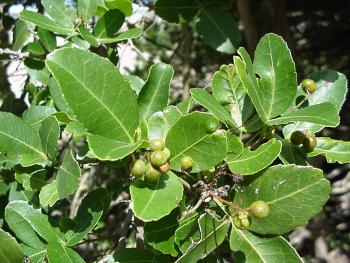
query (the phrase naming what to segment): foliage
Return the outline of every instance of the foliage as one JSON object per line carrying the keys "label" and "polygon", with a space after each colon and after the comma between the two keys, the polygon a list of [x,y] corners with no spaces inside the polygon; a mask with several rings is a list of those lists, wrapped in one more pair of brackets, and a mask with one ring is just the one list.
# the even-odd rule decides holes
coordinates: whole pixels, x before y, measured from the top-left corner
{"label": "foliage", "polygon": [[[110,200],[119,201],[120,188],[128,188],[128,193],[124,199],[131,204],[120,233],[112,237],[112,242],[101,243],[102,257],[110,262],[195,262],[213,256],[237,259],[242,252],[247,262],[303,262],[283,235],[306,223],[320,211],[330,195],[330,187],[322,172],[308,164],[308,157],[323,155],[329,162],[350,163],[349,143],[325,137],[316,138],[317,145],[307,148],[289,142],[292,133],[298,131],[313,135],[326,127],[336,127],[339,123],[339,113],[345,97],[347,81],[343,74],[330,70],[316,72],[307,77],[315,82],[315,91],[307,92],[298,84],[295,65],[287,44],[280,36],[269,32],[259,40],[253,60],[243,47],[238,48],[239,32],[232,16],[228,11],[231,1],[175,1],[157,0],[154,7],[157,14],[167,21],[178,23],[196,23],[195,28],[206,43],[220,52],[231,54],[238,50],[231,64],[223,66],[213,74],[211,92],[198,88],[192,89],[188,100],[176,105],[169,105],[169,90],[174,73],[172,65],[159,62],[150,67],[147,79],[133,82],[135,75],[122,76],[115,64],[115,43],[139,37],[143,31],[138,28],[125,28],[123,24],[132,11],[132,1],[94,0],[79,0],[76,7],[66,5],[63,1],[47,0],[42,2],[46,13],[23,10],[14,25],[13,52],[3,52],[6,57],[23,59],[30,77],[25,90],[29,93],[29,108],[20,116],[4,111],[0,112],[0,162],[1,166],[0,195],[5,196],[4,223],[0,232],[0,260],[20,263],[24,256],[35,262],[83,262],[96,260],[79,254],[82,245],[91,242],[99,242],[99,230],[112,227],[108,224],[110,215],[116,215]],[[101,169],[92,176],[101,176],[101,185],[86,189],[84,175],[91,173],[97,166]],[[264,214],[255,215],[251,205],[258,203],[266,205]],[[64,37],[64,45],[58,45],[57,37]],[[135,165],[140,159],[145,165],[138,169]],[[156,146],[149,144],[156,139],[163,142]],[[224,256],[219,254],[220,249],[230,251]],[[137,247],[126,248],[126,240]],[[65,206],[70,201],[71,210],[67,212]],[[131,229],[135,224],[137,232],[135,236]],[[112,180],[113,188],[105,187]],[[36,37],[30,39],[33,29]],[[108,180],[101,175],[108,173]],[[97,236],[95,241],[89,236]]]}

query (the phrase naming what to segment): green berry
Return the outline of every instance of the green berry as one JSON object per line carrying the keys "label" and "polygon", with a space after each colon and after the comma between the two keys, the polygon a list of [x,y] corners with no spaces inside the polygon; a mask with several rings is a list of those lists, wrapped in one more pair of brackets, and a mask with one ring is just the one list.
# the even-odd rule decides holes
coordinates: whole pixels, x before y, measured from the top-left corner
{"label": "green berry", "polygon": [[291,135],[290,139],[291,141],[294,145],[298,145],[302,144],[305,138],[305,133],[301,131],[294,131]]}
{"label": "green berry", "polygon": [[155,165],[153,166],[159,167],[165,164],[167,161],[166,155],[163,151],[160,150],[152,152],[151,157],[150,156],[152,165]]}
{"label": "green berry", "polygon": [[261,200],[260,200],[253,202],[250,207],[252,212],[252,215],[257,218],[261,219],[264,218],[269,215],[269,207],[267,203]]}
{"label": "green berry", "polygon": [[310,93],[311,94],[315,92],[316,88],[316,84],[313,80],[309,79],[304,79],[302,82],[302,86],[303,90],[307,93]]}
{"label": "green berry", "polygon": [[169,173],[170,167],[169,163],[166,163],[160,167],[159,170],[164,174],[166,174],[168,171]]}
{"label": "green berry", "polygon": [[140,159],[136,161],[133,166],[131,170],[131,174],[135,177],[139,178],[142,177],[146,170],[146,165],[143,160]]}
{"label": "green berry", "polygon": [[158,150],[162,151],[164,149],[165,145],[164,146],[164,141],[163,141],[160,139],[154,139],[150,141],[149,146],[150,150],[153,151],[158,151]]}
{"label": "green berry", "polygon": [[181,168],[186,171],[190,171],[192,169],[193,165],[193,160],[192,158],[188,156],[184,156],[183,158],[182,156],[181,163]]}
{"label": "green berry", "polygon": [[232,221],[235,226],[239,229],[240,229],[244,230],[249,228],[251,223],[251,219],[249,213],[246,211],[239,211],[232,217]]}
{"label": "green berry", "polygon": [[317,140],[315,136],[308,136],[304,139],[303,144],[303,149],[308,153],[313,151],[317,144]]}
{"label": "green berry", "polygon": [[161,175],[161,172],[156,169],[149,163],[146,166],[146,170],[144,179],[145,179],[146,182],[151,182],[149,183],[157,182]]}
{"label": "green berry", "polygon": [[163,153],[165,154],[167,161],[170,157],[171,153],[169,149],[165,147],[163,150]]}

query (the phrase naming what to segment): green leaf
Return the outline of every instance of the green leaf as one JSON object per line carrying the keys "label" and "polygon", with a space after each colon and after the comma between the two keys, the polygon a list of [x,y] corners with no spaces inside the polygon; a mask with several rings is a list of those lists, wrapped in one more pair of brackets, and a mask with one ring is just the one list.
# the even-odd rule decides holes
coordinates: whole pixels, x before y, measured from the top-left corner
{"label": "green leaf", "polygon": [[137,95],[138,95],[145,83],[141,78],[135,75],[123,75],[124,79],[125,79],[129,82],[132,89],[136,94]]}
{"label": "green leaf", "polygon": [[166,173],[168,174],[162,174],[159,180],[155,183],[147,183],[140,180],[134,180],[130,186],[131,199],[133,203],[133,211],[136,217],[140,219],[145,222],[154,221],[158,220],[167,215],[176,207],[177,207],[182,198],[183,194],[183,188],[182,184],[175,174],[171,172]]}
{"label": "green leaf", "polygon": [[34,248],[25,244],[21,243],[20,246],[21,249],[24,254],[25,255],[27,256],[31,263],[43,263],[46,255],[46,248],[45,246],[41,248]]}
{"label": "green leaf", "polygon": [[157,260],[157,259],[153,253],[149,250],[134,248],[120,248],[122,249],[117,249],[113,257],[114,258],[116,262],[123,263],[130,263],[134,262],[147,263],[162,263],[161,261]]}
{"label": "green leaf", "polygon": [[115,33],[117,33],[119,29],[120,29],[124,22],[125,18],[124,14],[120,11],[116,9],[115,10],[111,10],[106,12],[97,22],[95,26],[95,36],[98,38],[104,38],[113,37]]}
{"label": "green leaf", "polygon": [[166,108],[165,107],[164,111],[160,111],[153,114],[150,118],[148,122],[148,126],[149,140],[156,139],[161,139],[165,141],[167,134],[170,129],[182,115],[178,108],[174,106],[170,106]]}
{"label": "green leaf", "polygon": [[181,171],[181,159],[185,156],[190,156],[194,162],[191,172],[206,171],[213,167],[225,158],[226,154],[226,139],[224,135],[220,130],[213,133],[208,131],[208,126],[218,121],[210,114],[198,112],[193,112],[180,118],[169,131],[166,138],[166,146],[171,152],[170,160],[171,168],[177,171]]}
{"label": "green leaf", "polygon": [[193,0],[181,0],[175,1],[161,0],[157,0],[155,4],[155,10],[156,14],[165,20],[169,22],[178,23],[182,20],[188,21],[192,20],[194,16],[198,13],[199,9],[199,6],[197,6],[197,2]]}
{"label": "green leaf", "polygon": [[330,191],[330,182],[324,178],[321,170],[310,167],[290,165],[286,166],[278,165],[271,167],[254,177],[250,177],[253,179],[240,187],[241,191],[236,192],[234,202],[244,207],[249,207],[255,200],[263,200],[269,205],[270,211],[269,215],[262,219],[253,219],[251,226],[249,230],[262,234],[280,234],[288,232],[298,226],[306,224],[308,220],[320,212],[322,207],[329,197]]}
{"label": "green leaf", "polygon": [[175,247],[175,231],[178,226],[177,218],[178,212],[177,210],[173,210],[173,212],[167,216],[157,221],[149,222],[144,225],[144,235],[145,241],[155,249],[162,252],[164,254],[169,254],[175,257],[178,253]]}
{"label": "green leaf", "polygon": [[31,206],[25,201],[18,200],[20,201],[12,201],[7,205],[6,210],[11,210],[12,212],[22,216],[24,220],[30,224],[37,234],[49,242],[64,242],[64,235],[56,228],[55,228],[50,224],[47,216],[41,213],[39,209],[35,209]]}
{"label": "green leaf", "polygon": [[107,38],[97,38],[96,41],[97,41],[101,44],[107,44],[119,42],[126,40],[137,38],[141,36],[143,31],[139,28],[133,28],[126,31],[120,33],[113,37]]}
{"label": "green leaf", "polygon": [[141,140],[135,143],[127,143],[109,139],[105,137],[92,134],[89,134],[87,138],[88,143],[91,151],[98,159],[103,160],[107,160],[114,161],[119,160],[134,152],[141,145],[143,141]]}
{"label": "green leaf", "polygon": [[[335,71],[329,70],[325,70],[314,73],[307,77],[314,80],[316,84],[316,91],[311,95],[307,101],[309,106],[329,102],[335,105],[339,114],[342,104],[344,103],[347,89],[347,79],[345,75],[341,73]],[[283,132],[287,139],[293,131],[298,130],[302,130],[309,129],[316,133],[326,126],[325,125],[321,125],[303,122],[297,122],[297,123],[288,125],[284,127]],[[301,86],[298,87],[297,97],[303,97],[306,95],[303,91]],[[321,115],[324,112],[320,112]]]}
{"label": "green leaf", "polygon": [[62,90],[61,89],[58,85],[57,81],[53,78],[50,78],[49,82],[48,80],[48,83],[50,94],[53,99],[55,105],[61,112],[65,112],[66,113],[70,116],[74,116],[74,114],[72,110],[67,103],[63,96]]}
{"label": "green leaf", "polygon": [[24,168],[20,167],[16,168],[16,170],[15,177],[18,182],[22,184],[24,189],[29,191],[40,190],[46,183],[46,179],[45,181],[47,171],[40,166],[38,167],[33,167]]}
{"label": "green leaf", "polygon": [[41,138],[41,142],[43,151],[48,157],[49,159],[54,160],[55,160],[57,151],[57,145],[60,135],[60,129],[59,124],[55,116],[50,116],[43,120],[41,124],[41,128],[39,130],[39,134]]}
{"label": "green leaf", "polygon": [[79,187],[80,181],[80,168],[78,162],[74,159],[73,154],[71,150],[67,150],[64,156],[63,161],[57,173],[56,179],[57,181],[57,189],[59,197],[62,198],[67,196],[75,192],[75,190]]}
{"label": "green leaf", "polygon": [[58,23],[68,28],[73,28],[73,24],[75,20],[77,17],[77,13],[76,9],[68,5],[65,5],[64,0],[42,0],[41,2],[49,16]]}
{"label": "green leaf", "polygon": [[305,157],[305,153],[297,146],[286,140],[281,140],[282,142],[282,149],[279,158],[283,163],[284,164],[308,165],[308,164]]}
{"label": "green leaf", "polygon": [[269,120],[267,122],[268,125],[275,125],[286,124],[292,122],[297,122],[299,121],[323,125],[329,127],[335,127],[339,125],[340,118],[339,117],[338,112],[335,106],[331,103],[322,103],[320,104],[312,105],[283,115],[275,119]]}
{"label": "green leaf", "polygon": [[23,113],[22,119],[36,130],[40,130],[38,129],[42,126],[41,123],[43,120],[51,115],[56,112],[55,108],[47,106],[30,106],[28,110]]}
{"label": "green leaf", "polygon": [[36,31],[40,39],[41,44],[44,46],[47,51],[51,52],[57,48],[57,44],[55,35],[51,32],[47,30],[43,29],[39,27]]}
{"label": "green leaf", "polygon": [[232,54],[236,52],[239,43],[241,39],[240,32],[236,23],[230,13],[217,8],[207,9],[201,9],[198,22],[196,24],[196,29],[199,34],[203,39],[203,41],[209,45],[213,48],[220,52],[228,54]]}
{"label": "green leaf", "polygon": [[13,37],[12,48],[14,51],[18,51],[22,49],[28,41],[30,36],[30,32],[27,27],[25,22],[21,20],[17,20],[15,23],[13,31]]}
{"label": "green leaf", "polygon": [[229,154],[227,157],[227,162],[232,173],[237,173],[242,175],[246,175],[253,174],[260,171],[268,166],[277,158],[281,151],[282,143],[276,139],[272,139],[267,142],[259,146],[259,148],[251,152],[249,148],[245,148],[239,157],[235,154]]}
{"label": "green leaf", "polygon": [[161,110],[168,105],[169,90],[170,86],[170,82],[173,76],[174,72],[172,66],[167,64],[162,63],[158,63],[151,66],[149,73],[148,78],[145,84],[142,88],[138,96],[138,101],[140,113],[141,117],[148,120],[151,115],[156,112]]}
{"label": "green leaf", "polygon": [[73,28],[67,28],[45,16],[40,14],[36,12],[24,10],[20,13],[19,18],[24,21],[33,23],[37,26],[42,28],[59,34],[66,35],[73,33]]}
{"label": "green leaf", "polygon": [[180,111],[183,115],[190,113],[191,109],[192,110],[196,103],[192,97],[190,97],[186,99],[177,104],[176,106]]}
{"label": "green leaf", "polygon": [[6,183],[4,180],[0,179],[0,196],[6,195],[8,191],[10,188],[10,184]]}
{"label": "green leaf", "polygon": [[22,263],[24,259],[24,256],[15,238],[13,237],[8,233],[0,229],[0,262],[7,263]]}
{"label": "green leaf", "polygon": [[60,198],[58,194],[57,187],[57,181],[55,180],[50,183],[44,186],[41,190],[39,196],[40,203],[41,207],[45,207],[49,206],[52,207]]}
{"label": "green leaf", "polygon": [[[91,45],[97,48],[98,44],[97,40],[94,34],[92,33],[86,28],[82,25],[80,27],[79,25],[78,31],[83,39],[85,40]],[[89,45],[87,45],[86,48],[82,48],[85,49],[89,49]]]}
{"label": "green leaf", "polygon": [[340,141],[341,140],[336,140],[326,137],[317,137],[317,145],[312,152],[307,155],[310,157],[315,156],[320,154],[326,157],[328,163],[333,163],[337,162],[341,164],[350,163],[350,142]]}
{"label": "green leaf", "polygon": [[109,207],[110,201],[111,201],[110,196],[106,189],[100,188],[88,193],[83,199],[78,209],[77,215],[74,219],[74,228],[66,233],[67,242],[65,243],[69,246],[72,246],[80,242],[96,225],[99,221],[103,214]]}
{"label": "green leaf", "polygon": [[17,200],[21,200],[29,202],[32,202],[35,192],[31,191],[23,190],[23,188],[19,185],[17,183],[13,182],[12,184],[11,182],[11,186],[8,197],[9,202]]}
{"label": "green leaf", "polygon": [[217,118],[227,125],[231,127],[238,127],[238,125],[231,117],[227,111],[216,99],[216,98],[203,89],[197,88],[193,89],[191,89],[191,92],[193,99],[213,113]]}
{"label": "green leaf", "polygon": [[50,73],[46,67],[45,68],[45,64],[43,60],[35,58],[26,58],[24,61],[25,68],[29,76],[34,79],[46,85],[48,85],[49,81]]}
{"label": "green leaf", "polygon": [[207,213],[205,213],[198,220],[201,236],[200,240],[194,243],[186,252],[186,253],[177,260],[176,263],[187,263],[196,262],[199,260],[204,258],[217,248],[224,240],[226,236],[227,232],[229,228],[228,220],[226,219],[219,220],[213,217]]}
{"label": "green leaf", "polygon": [[132,5],[132,1],[130,0],[104,0],[105,4],[108,9],[118,9],[124,13],[126,15],[124,16],[129,16],[132,14],[133,10]]}
{"label": "green leaf", "polygon": [[185,253],[192,244],[200,239],[200,235],[198,223],[199,214],[197,213],[193,213],[182,220],[180,221],[180,225],[176,231],[175,232],[175,242],[178,246],[181,252]]}
{"label": "green leaf", "polygon": [[133,136],[139,123],[138,110],[136,99],[127,81],[126,82],[112,63],[91,52],[74,48],[62,48],[51,53],[46,60],[46,64],[58,82],[65,99],[74,112],[77,118],[89,132],[119,141],[129,142],[134,143]]}
{"label": "green leaf", "polygon": [[43,164],[46,162],[47,158],[42,149],[40,138],[38,132],[37,132],[25,122],[18,117],[10,113],[0,112],[0,151],[5,152],[9,155],[14,155],[19,157],[19,161],[23,167],[30,166],[36,164]]}
{"label": "green leaf", "polygon": [[78,253],[71,249],[65,246],[61,243],[56,242],[52,242],[47,245],[47,254],[48,262],[51,263],[59,263],[68,262],[77,263],[81,263],[85,262],[79,255]]}
{"label": "green leaf", "polygon": [[232,223],[232,227],[230,237],[230,245],[231,249],[235,252],[243,252],[245,255],[245,263],[263,263],[267,262],[271,263],[290,262],[298,262],[303,263],[302,259],[300,258],[295,250],[283,237],[279,236],[259,236],[252,233],[246,230],[241,230],[237,228]]}
{"label": "green leaf", "polygon": [[86,21],[95,15],[97,8],[98,0],[78,0],[78,15],[85,21]]}

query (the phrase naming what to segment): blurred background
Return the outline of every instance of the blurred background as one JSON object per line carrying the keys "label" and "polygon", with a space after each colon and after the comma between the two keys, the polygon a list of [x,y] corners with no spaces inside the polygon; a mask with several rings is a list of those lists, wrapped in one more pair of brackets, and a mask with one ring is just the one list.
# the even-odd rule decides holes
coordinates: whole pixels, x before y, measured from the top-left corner
{"label": "blurred background", "polygon": [[[299,81],[316,71],[324,69],[332,69],[343,73],[348,77],[350,72],[350,1],[340,0],[329,1],[325,0],[294,1],[290,0],[217,0],[222,1],[237,24],[240,34],[239,46],[244,46],[252,57],[259,38],[270,31],[280,35],[287,41],[296,64]],[[134,14],[128,19],[127,24],[141,26],[145,31],[141,38],[114,46],[115,50],[115,62],[122,72],[136,75],[143,79],[147,77],[149,67],[158,60],[171,64],[175,70],[175,75],[172,85],[171,103],[175,103],[189,96],[190,87],[209,87],[213,73],[219,69],[220,65],[232,63],[232,54],[221,53],[205,43],[195,28],[195,20],[182,23],[170,23],[155,15],[153,2],[149,0],[134,1]],[[324,262],[345,263],[350,262],[350,165],[327,164],[323,158],[312,160],[313,165],[322,169],[332,184],[332,194],[323,212],[317,216],[306,225],[295,230],[290,236],[290,240],[306,262]],[[0,97],[1,109],[21,114],[26,108],[26,94],[22,91],[28,76],[24,67],[20,62],[2,60],[0,64]],[[11,47],[13,24],[19,12],[25,8],[42,12],[43,8],[39,1],[34,0],[22,1],[0,1],[0,48]],[[350,93],[342,109],[341,116],[341,125],[335,129],[325,129],[322,135],[350,142]],[[102,47],[94,52],[105,55],[106,51]],[[72,4],[76,1],[65,1]]]}

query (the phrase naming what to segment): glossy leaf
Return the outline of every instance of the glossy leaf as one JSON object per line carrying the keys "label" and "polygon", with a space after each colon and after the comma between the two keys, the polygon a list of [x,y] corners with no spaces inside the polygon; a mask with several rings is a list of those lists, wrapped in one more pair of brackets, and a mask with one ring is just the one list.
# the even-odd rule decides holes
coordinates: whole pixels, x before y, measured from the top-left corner
{"label": "glossy leaf", "polygon": [[31,206],[25,201],[13,201],[8,204],[6,209],[11,210],[15,213],[23,215],[23,219],[29,223],[35,231],[36,233],[49,242],[64,242],[64,236],[58,229],[53,227],[49,222],[47,216],[41,213],[39,209],[35,209]]}
{"label": "glossy leaf", "polygon": [[95,36],[98,38],[104,38],[113,37],[115,33],[117,33],[119,29],[120,29],[124,22],[125,18],[124,14],[120,11],[116,9],[115,10],[111,10],[106,12],[97,22],[95,26]]}
{"label": "glossy leaf", "polygon": [[166,20],[170,22],[174,22],[177,23],[181,21],[183,19],[187,21],[190,21],[197,13],[199,9],[195,0],[181,0],[175,1],[161,0],[157,0],[155,4],[155,11],[157,15]]}
{"label": "glossy leaf", "polygon": [[213,48],[220,52],[228,54],[233,54],[236,50],[241,38],[239,29],[231,14],[229,12],[221,10],[222,9],[213,8],[211,9],[201,9],[198,21],[196,25],[196,29],[199,34],[203,39],[203,41],[209,45]]}
{"label": "glossy leaf", "polygon": [[249,148],[245,148],[238,158],[237,154],[229,154],[227,157],[227,162],[232,173],[237,173],[242,175],[246,175],[253,174],[260,171],[268,166],[277,158],[281,151],[282,144],[279,140],[271,139],[271,140],[259,146],[259,148],[251,152]]}
{"label": "glossy leaf", "polygon": [[12,48],[14,51],[18,51],[22,49],[24,45],[28,42],[30,35],[30,31],[29,31],[25,22],[21,20],[17,20],[15,23],[14,27],[13,36]]}
{"label": "glossy leaf", "polygon": [[178,211],[173,209],[173,212],[167,216],[157,221],[149,222],[144,225],[144,235],[145,241],[155,249],[162,252],[164,254],[170,254],[175,257],[178,253],[175,247],[175,231],[178,226],[177,218]]}
{"label": "glossy leaf", "polygon": [[[316,84],[316,91],[311,95],[307,101],[309,106],[328,102],[332,103],[336,107],[339,112],[343,103],[344,103],[347,89],[347,79],[345,75],[341,73],[335,71],[329,70],[325,70],[314,73],[307,77],[314,80]],[[287,139],[293,131],[298,130],[311,129],[314,133],[319,131],[326,126],[322,125],[302,122],[296,122],[298,123],[288,125],[284,127],[283,132]],[[306,95],[303,91],[300,85],[298,88],[297,97],[304,96]]]}
{"label": "glossy leaf", "polygon": [[64,0],[42,0],[41,2],[49,16],[58,23],[68,28],[73,28],[73,24],[75,20],[77,17],[77,11],[72,7],[68,5],[65,5]]}
{"label": "glossy leaf", "polygon": [[58,140],[60,136],[60,130],[59,125],[57,120],[54,116],[50,116],[43,120],[41,124],[41,128],[39,130],[39,135],[40,135],[43,152],[47,155],[49,159],[54,160],[55,160],[57,151],[57,146]]}
{"label": "glossy leaf", "polygon": [[80,168],[78,162],[74,159],[73,154],[71,150],[67,150],[64,156],[63,161],[58,171],[56,176],[57,184],[57,191],[60,198],[61,198],[65,197],[75,192],[75,190],[79,187],[80,181]]}
{"label": "glossy leaf", "polygon": [[45,29],[59,34],[66,35],[70,34],[73,32],[73,28],[68,28],[54,21],[47,17],[36,12],[24,10],[20,13],[19,18],[24,21],[33,23],[37,26]]}
{"label": "glossy leaf", "polygon": [[227,125],[231,127],[238,127],[238,125],[231,117],[228,112],[216,99],[216,98],[203,89],[195,88],[197,89],[191,89],[191,92],[193,99],[213,113],[217,118]]}
{"label": "glossy leaf", "polygon": [[197,112],[193,112],[193,113],[183,116],[177,121],[169,131],[166,138],[166,146],[171,152],[170,160],[171,168],[177,171],[181,171],[181,158],[184,156],[190,156],[194,162],[191,172],[196,172],[208,170],[213,167],[225,158],[226,152],[226,139],[222,131],[213,132],[208,131],[208,126],[218,121],[210,114]]}
{"label": "glossy leaf", "polygon": [[341,140],[336,140],[326,137],[317,137],[317,145],[313,151],[307,156],[313,157],[311,156],[321,155],[325,156],[327,160],[327,162],[332,163],[333,163],[337,162],[341,164],[350,163],[350,142],[340,141]]}
{"label": "glossy leaf", "polygon": [[148,120],[151,115],[156,112],[161,110],[167,106],[168,102],[170,83],[174,73],[172,66],[167,64],[161,63],[157,63],[151,67],[149,73],[148,78],[145,84],[142,88],[138,96],[138,101],[140,113],[141,117]]}
{"label": "glossy leaf", "polygon": [[46,206],[52,207],[60,198],[57,189],[57,181],[55,180],[50,183],[44,186],[41,190],[39,196],[40,203],[41,207],[48,207]]}
{"label": "glossy leaf", "polygon": [[155,183],[147,183],[140,180],[134,180],[130,186],[131,199],[133,203],[133,211],[136,217],[140,219],[145,222],[154,221],[158,220],[167,215],[176,207],[177,207],[182,198],[183,192],[183,187],[180,181],[174,173],[170,172],[166,174],[162,174],[159,180]]}
{"label": "glossy leaf", "polygon": [[99,188],[88,193],[83,199],[78,209],[77,215],[74,219],[75,223],[73,229],[68,231],[66,234],[67,242],[65,243],[69,246],[72,246],[80,242],[96,225],[99,221],[103,214],[106,209],[108,209],[111,200],[109,193],[104,188]]}
{"label": "glossy leaf", "polygon": [[15,238],[13,237],[8,233],[1,229],[0,230],[0,262],[9,263],[22,263],[24,259],[24,256]]}
{"label": "glossy leaf", "polygon": [[183,256],[180,257],[175,263],[187,263],[196,262],[199,260],[204,258],[217,248],[224,240],[227,234],[229,228],[229,224],[227,219],[217,220],[219,219],[214,218],[207,213],[206,213],[200,217],[198,221],[201,235],[201,238],[190,247]]}
{"label": "glossy leaf", "polygon": [[78,253],[71,249],[65,246],[61,243],[56,242],[52,242],[47,245],[47,254],[48,262],[51,263],[57,263],[68,262],[81,263],[85,262],[79,255]]}
{"label": "glossy leaf", "polygon": [[38,133],[28,124],[22,120],[18,117],[10,113],[0,112],[0,151],[5,152],[9,155],[13,155],[19,157],[19,162],[24,166],[30,166],[36,164],[42,164],[46,162],[47,158],[42,149],[40,138]]}
{"label": "glossy leaf", "polygon": [[148,122],[149,136],[149,140],[156,139],[162,139],[164,142],[167,134],[170,129],[182,115],[178,108],[174,106],[169,106],[162,111],[154,113],[150,118]]}
{"label": "glossy leaf", "polygon": [[95,15],[95,14],[97,10],[97,6],[98,0],[78,0],[78,15],[85,21],[86,21]]}
{"label": "glossy leaf", "polygon": [[267,121],[268,125],[275,125],[286,124],[292,122],[297,122],[299,121],[323,125],[329,127],[335,127],[339,125],[340,118],[339,117],[338,112],[335,106],[331,103],[323,103],[319,104],[313,105],[285,114],[280,117]]}
{"label": "glossy leaf", "polygon": [[262,200],[266,202],[270,208],[270,212],[268,216],[262,219],[253,219],[252,223],[249,230],[262,234],[280,234],[288,232],[298,226],[306,224],[308,220],[318,213],[329,197],[330,191],[330,184],[328,180],[324,179],[322,170],[310,167],[290,165],[286,166],[278,165],[269,168],[261,173],[255,178],[252,177],[250,182],[240,187],[241,191],[238,191],[235,196],[234,202],[244,207],[249,207],[255,200]]}
{"label": "glossy leaf", "polygon": [[138,124],[138,111],[136,99],[128,83],[122,77],[113,64],[93,53],[75,48],[62,48],[50,54],[47,59],[46,64],[58,82],[65,99],[74,112],[77,118],[89,132],[119,141],[129,142],[133,142],[133,136]]}
{"label": "glossy leaf", "polygon": [[279,236],[259,236],[252,233],[246,230],[241,230],[237,228],[232,223],[232,227],[230,237],[230,245],[231,249],[235,252],[243,252],[245,255],[245,263],[263,263],[267,262],[271,263],[290,262],[296,263],[298,262],[303,263],[302,259],[300,258],[295,250],[283,237]]}

